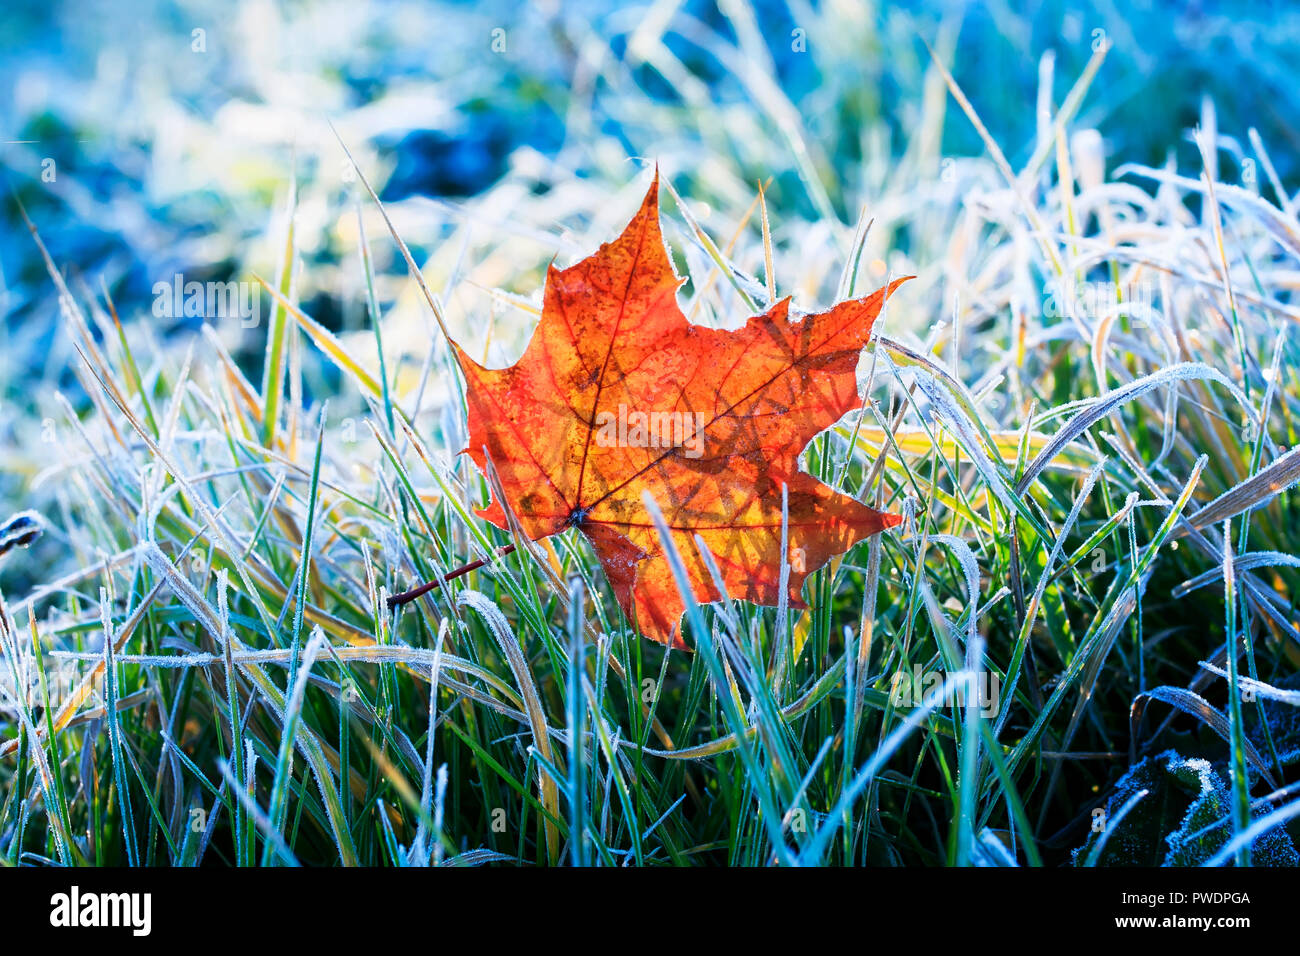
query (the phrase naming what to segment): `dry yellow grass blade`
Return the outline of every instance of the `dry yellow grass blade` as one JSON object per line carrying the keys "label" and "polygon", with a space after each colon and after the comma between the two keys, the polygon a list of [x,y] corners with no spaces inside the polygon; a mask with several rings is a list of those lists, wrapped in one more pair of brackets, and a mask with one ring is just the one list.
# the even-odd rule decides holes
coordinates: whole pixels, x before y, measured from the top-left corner
{"label": "dry yellow grass blade", "polygon": [[[80,708],[93,694],[97,681],[104,675],[105,666],[101,658],[97,662],[59,706],[53,721],[55,735],[70,725]],[[144,618],[146,612],[166,582],[160,581],[142,600],[130,617],[121,624],[115,637],[113,648],[115,652],[121,649]],[[14,738],[0,745],[0,757],[7,756],[18,747],[18,738]],[[43,744],[46,734],[46,728],[40,725],[37,729],[38,736]]]}
{"label": "dry yellow grass blade", "polygon": [[1180,526],[1173,536],[1178,537],[1188,533],[1189,527],[1199,530],[1215,525],[1268,502],[1300,480],[1300,446],[1276,459],[1251,477],[1232,487],[1187,518],[1187,524]]}
{"label": "dry yellow grass blade", "polygon": [[[936,452],[950,460],[960,453],[958,445],[945,429],[933,435],[923,427],[903,427],[893,433],[893,442],[902,453],[920,457]],[[1083,445],[1074,442],[1062,449],[1050,466],[1053,470],[1084,473],[1097,461],[1097,455]],[[1013,430],[990,431],[994,443],[993,449],[1005,465],[1014,466],[1017,461],[1022,432]],[[864,423],[856,432],[856,443],[865,454],[874,457],[891,444],[885,429]],[[1050,443],[1053,436],[1031,430],[1025,440],[1029,451],[1038,452]],[[854,436],[853,428],[842,426],[836,429],[842,437],[848,439]]]}
{"label": "dry yellow grass blade", "polygon": [[292,315],[303,330],[321,350],[343,369],[349,372],[363,389],[373,397],[382,399],[382,387],[376,378],[356,361],[330,331],[306,314],[276,290],[260,276],[253,276],[279,305]]}
{"label": "dry yellow grass blade", "polygon": [[[551,745],[549,724],[529,666],[516,636],[495,604],[478,592],[466,589],[458,595],[458,601],[478,611],[499,646],[511,669],[523,699],[535,746],[540,757],[554,766],[554,752]],[[561,819],[557,783],[547,772],[539,768],[538,777],[543,806],[554,819]],[[544,821],[548,857],[553,864],[559,859],[559,833],[553,819],[548,818]]]}

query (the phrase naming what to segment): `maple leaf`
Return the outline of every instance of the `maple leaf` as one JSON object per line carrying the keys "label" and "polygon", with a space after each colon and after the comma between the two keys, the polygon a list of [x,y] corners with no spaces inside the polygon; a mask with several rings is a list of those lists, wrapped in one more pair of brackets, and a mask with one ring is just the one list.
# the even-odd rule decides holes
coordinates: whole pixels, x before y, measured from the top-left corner
{"label": "maple leaf", "polygon": [[[547,269],[542,316],[521,359],[505,369],[486,369],[455,347],[467,381],[470,456],[485,475],[489,456],[508,504],[526,535],[535,540],[573,526],[588,538],[627,617],[649,638],[684,648],[678,625],[685,605],[642,495],[647,491],[658,504],[689,575],[693,596],[702,603],[722,598],[698,549],[696,537],[710,550],[729,596],[767,605],[778,604],[782,552],[782,486],[786,487],[789,606],[805,607],[798,594],[806,576],[862,539],[900,522],[902,518],[870,508],[799,470],[798,457],[810,439],[862,404],[854,371],[880,308],[902,279],[868,296],[793,321],[788,297],[733,331],[690,324],[676,302],[681,284],[666,253],[659,222],[657,173],[638,212],[618,238],[568,269]],[[479,515],[502,528],[509,528],[503,502],[495,498]]]}

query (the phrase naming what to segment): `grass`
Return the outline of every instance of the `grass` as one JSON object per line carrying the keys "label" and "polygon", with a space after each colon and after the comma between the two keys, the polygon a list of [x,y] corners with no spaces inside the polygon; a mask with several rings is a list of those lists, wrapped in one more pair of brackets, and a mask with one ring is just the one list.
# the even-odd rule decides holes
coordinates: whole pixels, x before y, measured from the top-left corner
{"label": "grass", "polygon": [[[259,387],[232,354],[228,324],[177,346],[48,267],[75,357],[80,409],[65,401],[55,462],[26,485],[63,551],[56,574],[4,595],[0,727],[0,857],[6,864],[601,865],[1056,865],[1070,861],[1125,771],[1164,749],[1208,760],[1230,783],[1203,859],[1247,865],[1261,836],[1295,826],[1298,740],[1288,714],[1300,642],[1295,615],[1299,392],[1292,298],[1300,230],[1290,196],[1268,175],[1255,191],[1229,182],[1219,140],[1203,136],[1199,169],[1105,168],[1100,142],[1075,120],[1106,54],[1101,49],[1016,168],[937,57],[926,71],[927,88],[952,95],[989,157],[936,162],[945,96],[927,96],[916,142],[853,225],[841,222],[798,115],[770,81],[735,64],[789,151],[812,216],[782,216],[754,183],[714,179],[695,164],[664,200],[665,229],[687,281],[681,304],[695,322],[725,322],[796,290],[804,308],[872,290],[903,271],[919,275],[893,298],[861,365],[867,404],[807,447],[806,470],[908,520],[810,577],[802,611],[732,602],[687,608],[688,654],[646,643],[627,627],[590,551],[573,531],[539,542],[518,541],[473,516],[489,486],[462,455],[464,398],[442,329],[498,363],[514,359],[531,327],[546,259],[585,255],[610,236],[645,184],[629,166],[621,192],[551,167],[517,170],[473,221],[486,240],[457,233],[413,252],[397,240],[402,223],[359,190],[350,279],[369,320],[360,334],[335,335],[297,299],[293,215],[270,230],[276,272]],[[425,347],[414,372],[385,322],[419,313]],[[1140,798],[1124,796],[1112,826],[1144,821],[1167,837]],[[444,584],[392,613],[386,597],[436,577]],[[900,699],[896,674],[933,674],[927,693]],[[675,76],[670,50],[648,38],[636,54]],[[397,252],[411,264],[417,283],[376,271]],[[1118,842],[1094,843],[1079,863],[1117,862]],[[976,685],[998,686],[993,713],[982,713]],[[314,199],[295,182],[286,209]],[[1256,136],[1258,167],[1274,167]]]}

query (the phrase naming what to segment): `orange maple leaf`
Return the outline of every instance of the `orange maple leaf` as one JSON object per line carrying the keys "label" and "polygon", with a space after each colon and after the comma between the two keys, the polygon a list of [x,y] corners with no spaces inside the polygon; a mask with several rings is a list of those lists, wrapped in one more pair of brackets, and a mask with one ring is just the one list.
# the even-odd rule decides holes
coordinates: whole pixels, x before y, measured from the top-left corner
{"label": "orange maple leaf", "polygon": [[[734,331],[689,324],[675,298],[681,285],[665,250],[658,219],[658,173],[636,215],[617,239],[568,269],[548,269],[541,318],[520,361],[507,368],[487,370],[456,346],[467,381],[470,456],[484,474],[489,456],[509,506],[526,535],[535,540],[574,526],[588,538],[628,619],[649,638],[683,648],[679,625],[685,606],[654,525],[642,501],[645,491],[658,503],[700,603],[722,598],[697,547],[697,535],[715,559],[729,597],[777,605],[780,585],[783,484],[787,490],[790,606],[805,607],[798,595],[806,576],[865,537],[897,524],[901,517],[871,509],[800,470],[797,458],[810,439],[861,404],[854,371],[885,298],[903,281],[795,322],[787,297]],[[479,515],[502,528],[509,527],[503,503],[495,498]]]}

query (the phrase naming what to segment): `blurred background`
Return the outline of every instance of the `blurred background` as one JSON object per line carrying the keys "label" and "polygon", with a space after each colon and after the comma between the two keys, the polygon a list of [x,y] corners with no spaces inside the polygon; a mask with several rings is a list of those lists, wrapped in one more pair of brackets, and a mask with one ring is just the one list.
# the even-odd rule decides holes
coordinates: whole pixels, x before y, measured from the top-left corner
{"label": "blurred background", "polygon": [[[419,390],[423,409],[437,420],[442,384],[430,359],[431,320],[373,203],[366,198],[339,141],[350,148],[443,303],[453,334],[497,364],[514,359],[528,334],[546,263],[578,259],[622,225],[644,188],[646,167],[657,161],[704,230],[722,245],[743,225],[749,238],[731,252],[737,268],[763,274],[753,204],[758,182],[766,183],[779,277],[803,309],[829,304],[857,224],[871,218],[864,285],[906,270],[931,283],[934,263],[977,237],[954,224],[1005,186],[972,123],[953,100],[925,45],[930,43],[1016,171],[1023,168],[1091,58],[1104,44],[1110,51],[1070,124],[1081,177],[1098,182],[1121,161],[1166,166],[1197,177],[1201,165],[1190,131],[1208,120],[1215,128],[1219,179],[1242,181],[1255,129],[1282,183],[1295,183],[1300,129],[1291,58],[1300,44],[1300,12],[1242,3],[939,3],[894,5],[842,0],[659,0],[652,2],[425,3],[352,0],[162,3],[7,2],[0,39],[0,158],[5,184],[0,241],[0,439],[8,449],[0,489],[13,511],[38,494],[65,413],[60,394],[79,412],[89,407],[51,277],[18,209],[20,200],[73,293],[115,310],[145,353],[186,348],[205,322],[256,383],[266,342],[266,320],[159,307],[158,283],[189,282],[275,280],[292,208],[295,300],[368,362],[376,357],[359,257],[361,227],[372,243],[384,345],[398,400]],[[694,277],[708,254],[666,197],[666,231],[684,274]],[[335,393],[338,372],[306,351],[300,359],[305,402]],[[735,313],[725,288],[698,298],[691,318],[707,323]],[[920,333],[939,317],[908,313],[895,321]],[[983,359],[974,347],[960,357],[978,379]]]}

